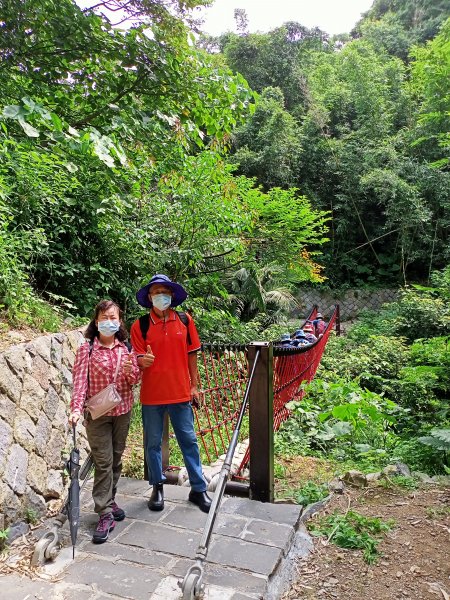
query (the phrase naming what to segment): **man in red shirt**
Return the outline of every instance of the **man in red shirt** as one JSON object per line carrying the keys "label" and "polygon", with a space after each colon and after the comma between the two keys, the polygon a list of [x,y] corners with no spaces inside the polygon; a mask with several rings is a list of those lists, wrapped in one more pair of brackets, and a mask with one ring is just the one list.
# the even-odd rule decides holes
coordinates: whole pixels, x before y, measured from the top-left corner
{"label": "man in red shirt", "polygon": [[191,400],[198,395],[197,382],[198,378],[197,363],[197,353],[201,345],[195,325],[191,317],[186,314],[187,322],[186,326],[182,321],[179,314],[172,308],[181,304],[187,297],[187,293],[181,285],[170,280],[167,276],[159,274],[154,276],[149,283],[137,292],[136,297],[139,304],[150,309],[148,330],[143,340],[139,319],[131,326],[131,339],[133,347],[138,356],[138,364],[143,371],[140,397],[144,432],[144,443],[149,476],[149,482],[153,489],[148,505],[150,510],[158,511],[164,508],[162,460],[161,447],[163,431],[164,414],[168,413],[179,445],[183,455],[191,486],[189,500],[198,506],[204,512],[209,512],[211,501],[206,492],[207,486],[203,476],[199,450],[194,427],[194,421]]}

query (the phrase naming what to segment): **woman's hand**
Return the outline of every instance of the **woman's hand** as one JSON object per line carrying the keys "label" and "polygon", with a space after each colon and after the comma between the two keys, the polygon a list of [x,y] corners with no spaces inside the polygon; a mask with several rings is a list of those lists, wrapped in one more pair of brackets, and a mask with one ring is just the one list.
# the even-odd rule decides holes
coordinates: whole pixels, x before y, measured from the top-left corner
{"label": "woman's hand", "polygon": [[124,363],[122,368],[125,375],[131,375],[132,373],[133,367],[133,363],[131,354],[129,354],[125,362]]}
{"label": "woman's hand", "polygon": [[75,426],[78,422],[81,416],[80,413],[76,412],[74,412],[69,415],[69,424]]}

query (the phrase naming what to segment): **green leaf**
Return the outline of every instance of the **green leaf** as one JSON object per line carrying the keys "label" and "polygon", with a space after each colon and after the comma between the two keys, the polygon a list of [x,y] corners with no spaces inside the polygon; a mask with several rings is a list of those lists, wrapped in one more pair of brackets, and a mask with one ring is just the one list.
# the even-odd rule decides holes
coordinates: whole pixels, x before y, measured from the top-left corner
{"label": "green leaf", "polygon": [[77,165],[71,162],[67,162],[66,164],[65,162],[65,166],[68,171],[72,173],[74,173],[79,170],[78,169]]}
{"label": "green leaf", "polygon": [[11,118],[15,119],[19,118],[19,116],[24,114],[23,108],[21,106],[15,105],[7,105],[9,106],[5,106],[2,113],[5,118]]}
{"label": "green leaf", "polygon": [[22,118],[19,118],[19,123],[24,131],[28,137],[35,137],[35,138],[39,137],[39,131],[32,126],[28,123]]}

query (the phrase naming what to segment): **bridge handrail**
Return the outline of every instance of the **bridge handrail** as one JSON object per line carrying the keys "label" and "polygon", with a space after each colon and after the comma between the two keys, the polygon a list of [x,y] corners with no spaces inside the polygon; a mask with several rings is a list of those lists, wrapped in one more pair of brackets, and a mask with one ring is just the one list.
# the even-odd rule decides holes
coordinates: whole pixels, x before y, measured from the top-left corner
{"label": "bridge handrail", "polygon": [[257,349],[256,354],[249,377],[241,407],[238,417],[222,468],[221,468],[209,513],[195,557],[195,564],[190,567],[187,572],[182,584],[183,596],[192,597],[192,592],[196,589],[200,592],[202,583],[203,573],[203,564],[207,555],[211,538],[219,507],[223,497],[227,480],[230,472],[233,456],[237,446],[239,433],[241,428],[248,401],[250,390],[252,386],[256,369],[260,355],[260,350]]}

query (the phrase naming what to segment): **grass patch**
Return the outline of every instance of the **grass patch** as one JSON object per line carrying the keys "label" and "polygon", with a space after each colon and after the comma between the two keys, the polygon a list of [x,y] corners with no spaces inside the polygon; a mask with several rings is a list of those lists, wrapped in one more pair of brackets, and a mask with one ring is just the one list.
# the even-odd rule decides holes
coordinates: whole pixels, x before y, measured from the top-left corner
{"label": "grass patch", "polygon": [[348,549],[361,549],[363,552],[363,558],[367,563],[372,564],[376,561],[378,554],[377,547],[381,540],[380,535],[390,530],[394,523],[392,520],[385,522],[378,518],[372,517],[366,517],[355,511],[349,511],[344,515],[335,512],[331,515],[322,518],[315,522],[309,523],[309,529],[312,535],[319,536],[325,536],[337,546]]}
{"label": "grass patch", "polygon": [[380,479],[379,484],[386,489],[395,487],[404,489],[409,490],[414,490],[418,488],[419,484],[418,480],[410,476],[395,475],[391,478],[384,477]]}
{"label": "grass patch", "polygon": [[450,506],[441,506],[436,508],[432,507],[428,507],[426,510],[427,517],[431,519],[444,519],[449,516],[450,516]]}

